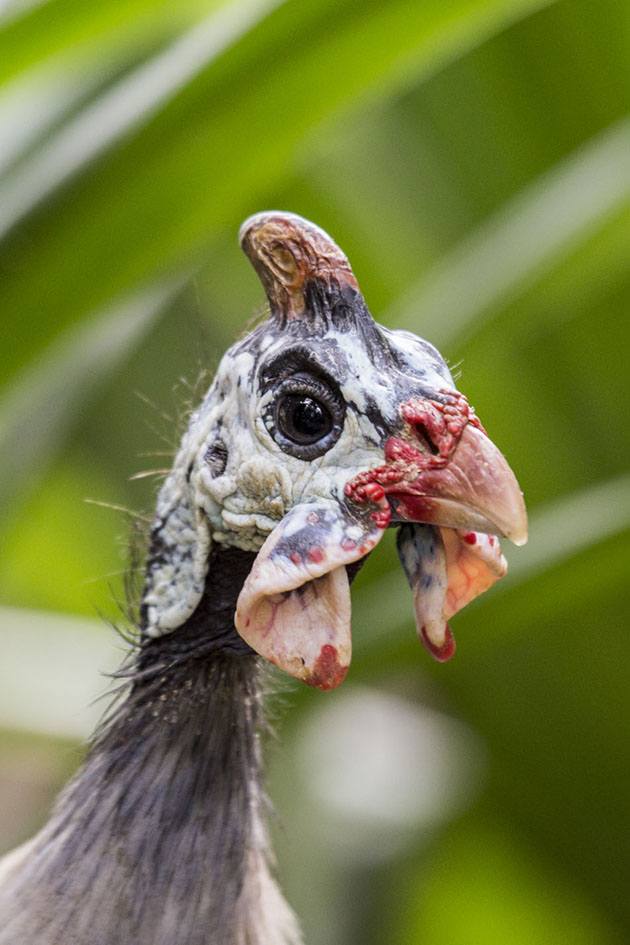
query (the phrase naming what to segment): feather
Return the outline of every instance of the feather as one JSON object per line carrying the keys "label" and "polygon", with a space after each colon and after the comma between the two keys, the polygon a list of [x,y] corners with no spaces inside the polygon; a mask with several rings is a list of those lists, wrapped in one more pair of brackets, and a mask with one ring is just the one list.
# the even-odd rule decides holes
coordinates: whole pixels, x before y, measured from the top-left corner
{"label": "feather", "polygon": [[202,604],[178,634],[155,640],[145,637],[122,676],[127,677],[111,711],[95,735],[83,767],[60,798],[49,822],[37,837],[5,859],[0,867],[0,945],[130,945],[174,945],[296,945],[301,941],[297,924],[275,883],[265,820],[268,802],[263,789],[260,738],[266,731],[262,702],[263,678],[259,659],[234,631],[232,616],[236,598],[254,556],[236,549],[215,549]]}

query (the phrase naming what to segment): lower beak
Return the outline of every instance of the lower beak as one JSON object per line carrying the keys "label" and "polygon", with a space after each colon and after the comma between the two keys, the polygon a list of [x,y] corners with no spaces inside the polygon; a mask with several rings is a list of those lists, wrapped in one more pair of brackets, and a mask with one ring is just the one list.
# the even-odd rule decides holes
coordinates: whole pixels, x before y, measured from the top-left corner
{"label": "lower beak", "polygon": [[[444,465],[426,463],[426,467],[415,471],[412,463],[409,469],[409,477],[384,488],[391,506],[393,521],[431,524],[454,529],[488,533],[507,538],[518,546],[527,542],[527,518],[523,496],[513,472],[502,454],[482,430],[469,423],[464,429],[453,453]],[[396,450],[394,438],[386,444],[386,453]]]}

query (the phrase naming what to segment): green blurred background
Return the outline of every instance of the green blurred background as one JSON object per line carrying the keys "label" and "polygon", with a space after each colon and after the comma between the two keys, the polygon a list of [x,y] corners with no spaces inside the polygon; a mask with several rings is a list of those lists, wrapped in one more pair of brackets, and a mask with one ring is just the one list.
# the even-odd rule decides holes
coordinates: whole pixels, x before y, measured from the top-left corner
{"label": "green blurred background", "polygon": [[115,666],[123,646],[105,622],[119,619],[127,544],[134,517],[150,515],[161,470],[168,466],[185,416],[224,350],[261,306],[262,291],[236,244],[237,225],[252,211],[277,207],[304,214],[331,232],[348,254],[376,319],[428,336],[457,369],[459,383],[518,474],[532,518],[530,545],[508,550],[511,576],[453,622],[460,649],[450,665],[433,665],[414,639],[410,599],[391,544],[372,558],[353,588],[354,662],[345,687],[328,696],[285,685],[270,768],[280,870],[288,896],[302,916],[308,945],[539,945],[610,945],[630,941],[630,706],[628,621],[630,254],[630,7],[626,0],[236,0],[7,0],[0,4],[0,529],[0,848],[7,850],[42,823],[54,794],[81,758],[81,741],[102,707],[87,704],[108,685],[97,671]]}

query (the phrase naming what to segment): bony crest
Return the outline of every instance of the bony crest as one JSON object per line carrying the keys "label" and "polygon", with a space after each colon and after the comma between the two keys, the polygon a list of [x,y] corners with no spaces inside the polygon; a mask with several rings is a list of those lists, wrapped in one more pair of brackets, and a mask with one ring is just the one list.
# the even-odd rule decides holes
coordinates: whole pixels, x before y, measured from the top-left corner
{"label": "bony crest", "polygon": [[308,317],[313,314],[308,303],[308,290],[314,283],[333,285],[341,289],[344,285],[358,292],[358,284],[345,255],[324,230],[296,215],[280,212],[264,212],[248,218],[240,229],[240,243],[258,274],[267,295],[273,317],[280,322]]}

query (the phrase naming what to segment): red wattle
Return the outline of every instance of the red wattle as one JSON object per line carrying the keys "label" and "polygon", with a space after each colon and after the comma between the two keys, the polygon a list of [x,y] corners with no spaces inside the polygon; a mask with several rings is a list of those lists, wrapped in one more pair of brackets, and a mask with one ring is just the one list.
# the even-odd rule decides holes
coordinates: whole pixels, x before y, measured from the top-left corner
{"label": "red wattle", "polygon": [[446,625],[445,640],[441,646],[436,646],[428,637],[424,626],[420,631],[420,639],[429,653],[439,662],[447,662],[453,657],[456,651],[456,641],[449,626]]}
{"label": "red wattle", "polygon": [[347,675],[348,667],[340,664],[336,647],[330,644],[325,644],[321,649],[312,672],[303,680],[309,685],[325,691],[333,689],[340,685]]}

